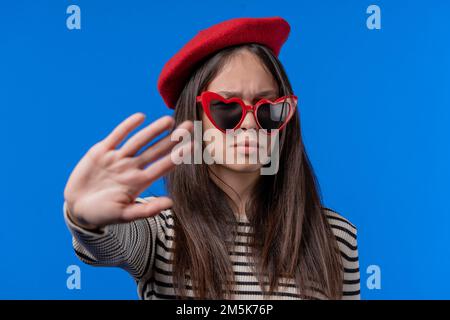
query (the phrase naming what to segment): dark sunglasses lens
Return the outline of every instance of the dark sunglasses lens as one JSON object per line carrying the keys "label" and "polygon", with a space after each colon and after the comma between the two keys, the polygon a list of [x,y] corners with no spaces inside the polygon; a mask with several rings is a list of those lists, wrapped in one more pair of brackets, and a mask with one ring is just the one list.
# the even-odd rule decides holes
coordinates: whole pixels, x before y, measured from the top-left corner
{"label": "dark sunglasses lens", "polygon": [[216,124],[220,128],[224,130],[228,129],[232,129],[237,126],[242,116],[242,108],[239,103],[234,102],[226,103],[222,101],[218,100],[210,100],[210,112],[213,119]]}
{"label": "dark sunglasses lens", "polygon": [[289,115],[290,110],[290,106],[288,102],[282,102],[274,104],[267,103],[260,105],[257,116],[260,124],[262,128],[268,130],[281,128],[280,127],[284,124],[287,119]]}

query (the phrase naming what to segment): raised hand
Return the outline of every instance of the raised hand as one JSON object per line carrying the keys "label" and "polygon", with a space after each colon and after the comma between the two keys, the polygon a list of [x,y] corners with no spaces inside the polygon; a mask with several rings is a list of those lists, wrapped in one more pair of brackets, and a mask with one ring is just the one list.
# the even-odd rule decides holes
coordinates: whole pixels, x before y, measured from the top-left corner
{"label": "raised hand", "polygon": [[[137,156],[138,151],[164,131],[172,129],[174,125],[174,119],[169,116],[165,116],[155,121],[139,131],[128,139],[121,147],[117,148],[127,135],[144,121],[145,115],[141,113],[135,113],[119,124],[106,138],[92,146],[75,167],[69,178],[64,191],[64,197],[72,220],[83,227],[93,229],[110,224],[125,222],[152,216],[172,206],[172,199],[165,197],[158,197],[145,204],[135,203],[135,199],[156,180],[174,169],[175,165],[171,159],[170,152],[180,141],[171,141],[170,137],[180,130],[187,130],[186,134],[192,132],[193,126],[192,121],[185,121],[178,126],[172,134],[153,144]],[[193,148],[191,143],[187,143],[181,147],[183,153],[190,152]]]}

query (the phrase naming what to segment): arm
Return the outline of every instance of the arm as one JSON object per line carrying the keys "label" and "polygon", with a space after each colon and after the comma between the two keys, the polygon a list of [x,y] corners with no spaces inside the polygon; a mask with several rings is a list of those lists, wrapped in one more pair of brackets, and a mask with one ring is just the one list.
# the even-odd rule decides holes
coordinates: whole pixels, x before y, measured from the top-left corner
{"label": "arm", "polygon": [[360,281],[359,258],[357,240],[357,232],[355,228],[354,238],[349,235],[345,238],[349,243],[351,245],[351,249],[347,248],[342,249],[344,273],[343,290],[343,300],[361,300],[360,291]]}
{"label": "arm", "polygon": [[[174,169],[176,164],[171,160],[171,150],[178,144],[177,139],[179,132],[192,131],[193,125],[191,121],[185,121],[174,130],[174,119],[168,116],[158,119],[125,140],[126,137],[144,121],[145,117],[142,113],[136,113],[127,118],[117,126],[102,140],[93,145],[77,164],[71,173],[64,190],[64,215],[66,223],[73,236],[73,246],[79,258],[83,261],[92,265],[115,266],[125,269],[136,278],[141,278],[151,266],[157,231],[161,228],[158,216],[162,210],[172,207],[172,200],[167,197],[156,197],[148,201],[138,198],[152,183]],[[151,141],[159,135],[170,130],[171,134],[148,146]],[[191,151],[191,144],[185,144],[181,149],[186,153]]]}
{"label": "arm", "polygon": [[[119,267],[124,269],[128,272],[136,279],[142,278],[152,267],[154,259],[155,248],[155,244],[157,233],[161,226],[156,216],[132,221],[127,223],[113,224],[94,230],[90,230],[75,223],[69,213],[66,202],[64,202],[63,209],[65,222],[72,235],[72,241],[73,247],[78,258],[85,263],[95,266],[104,266]],[[135,202],[145,202],[147,201],[138,197]]]}
{"label": "arm", "polygon": [[357,240],[357,228],[353,224],[336,212],[325,207],[325,213],[328,219],[328,222],[335,236],[342,260],[341,259],[344,273],[343,282],[343,294],[342,299],[347,300],[360,300],[360,279],[359,260]]}

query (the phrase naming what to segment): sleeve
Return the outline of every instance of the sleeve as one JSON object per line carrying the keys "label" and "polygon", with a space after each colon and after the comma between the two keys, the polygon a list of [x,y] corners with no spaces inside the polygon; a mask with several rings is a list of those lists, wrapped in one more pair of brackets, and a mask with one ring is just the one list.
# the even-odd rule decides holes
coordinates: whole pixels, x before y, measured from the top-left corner
{"label": "sleeve", "polygon": [[352,231],[348,230],[339,236],[337,238],[341,248],[341,252],[344,270],[343,287],[343,300],[360,300],[360,278],[359,259],[357,239],[357,230],[355,227]]}
{"label": "sleeve", "polygon": [[[65,222],[72,235],[72,244],[77,257],[86,264],[97,266],[120,267],[128,272],[137,280],[142,278],[153,266],[155,251],[155,245],[157,234],[161,226],[156,216],[126,223],[109,225],[100,229],[99,233],[90,231],[79,226],[72,222],[68,215],[66,202],[64,202],[63,209]],[[137,198],[136,202],[145,202],[145,199]]]}

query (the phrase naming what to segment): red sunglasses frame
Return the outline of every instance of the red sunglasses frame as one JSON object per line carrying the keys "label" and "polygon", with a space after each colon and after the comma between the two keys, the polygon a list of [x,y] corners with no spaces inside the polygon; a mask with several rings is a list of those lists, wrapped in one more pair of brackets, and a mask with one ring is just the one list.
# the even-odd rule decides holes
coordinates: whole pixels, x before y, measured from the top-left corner
{"label": "red sunglasses frame", "polygon": [[237,97],[226,98],[222,96],[215,92],[207,91],[203,91],[200,95],[196,97],[196,101],[201,103],[203,109],[208,118],[213,124],[216,128],[225,133],[227,129],[223,129],[218,126],[214,120],[211,114],[210,109],[210,104],[211,100],[215,99],[226,103],[237,102],[241,106],[242,110],[242,115],[240,120],[237,125],[229,130],[234,130],[240,127],[246,115],[250,111],[252,111],[257,124],[258,128],[267,131],[267,129],[263,128],[259,122],[257,116],[258,108],[263,104],[267,103],[274,104],[283,101],[287,99],[291,99],[295,101],[295,106],[292,106],[289,102],[289,113],[286,121],[282,124],[278,130],[282,130],[290,120],[295,112],[298,100],[297,96],[293,95],[288,95],[278,98],[274,101],[267,99],[263,99],[259,100],[256,104],[252,105],[246,105],[244,101]]}

